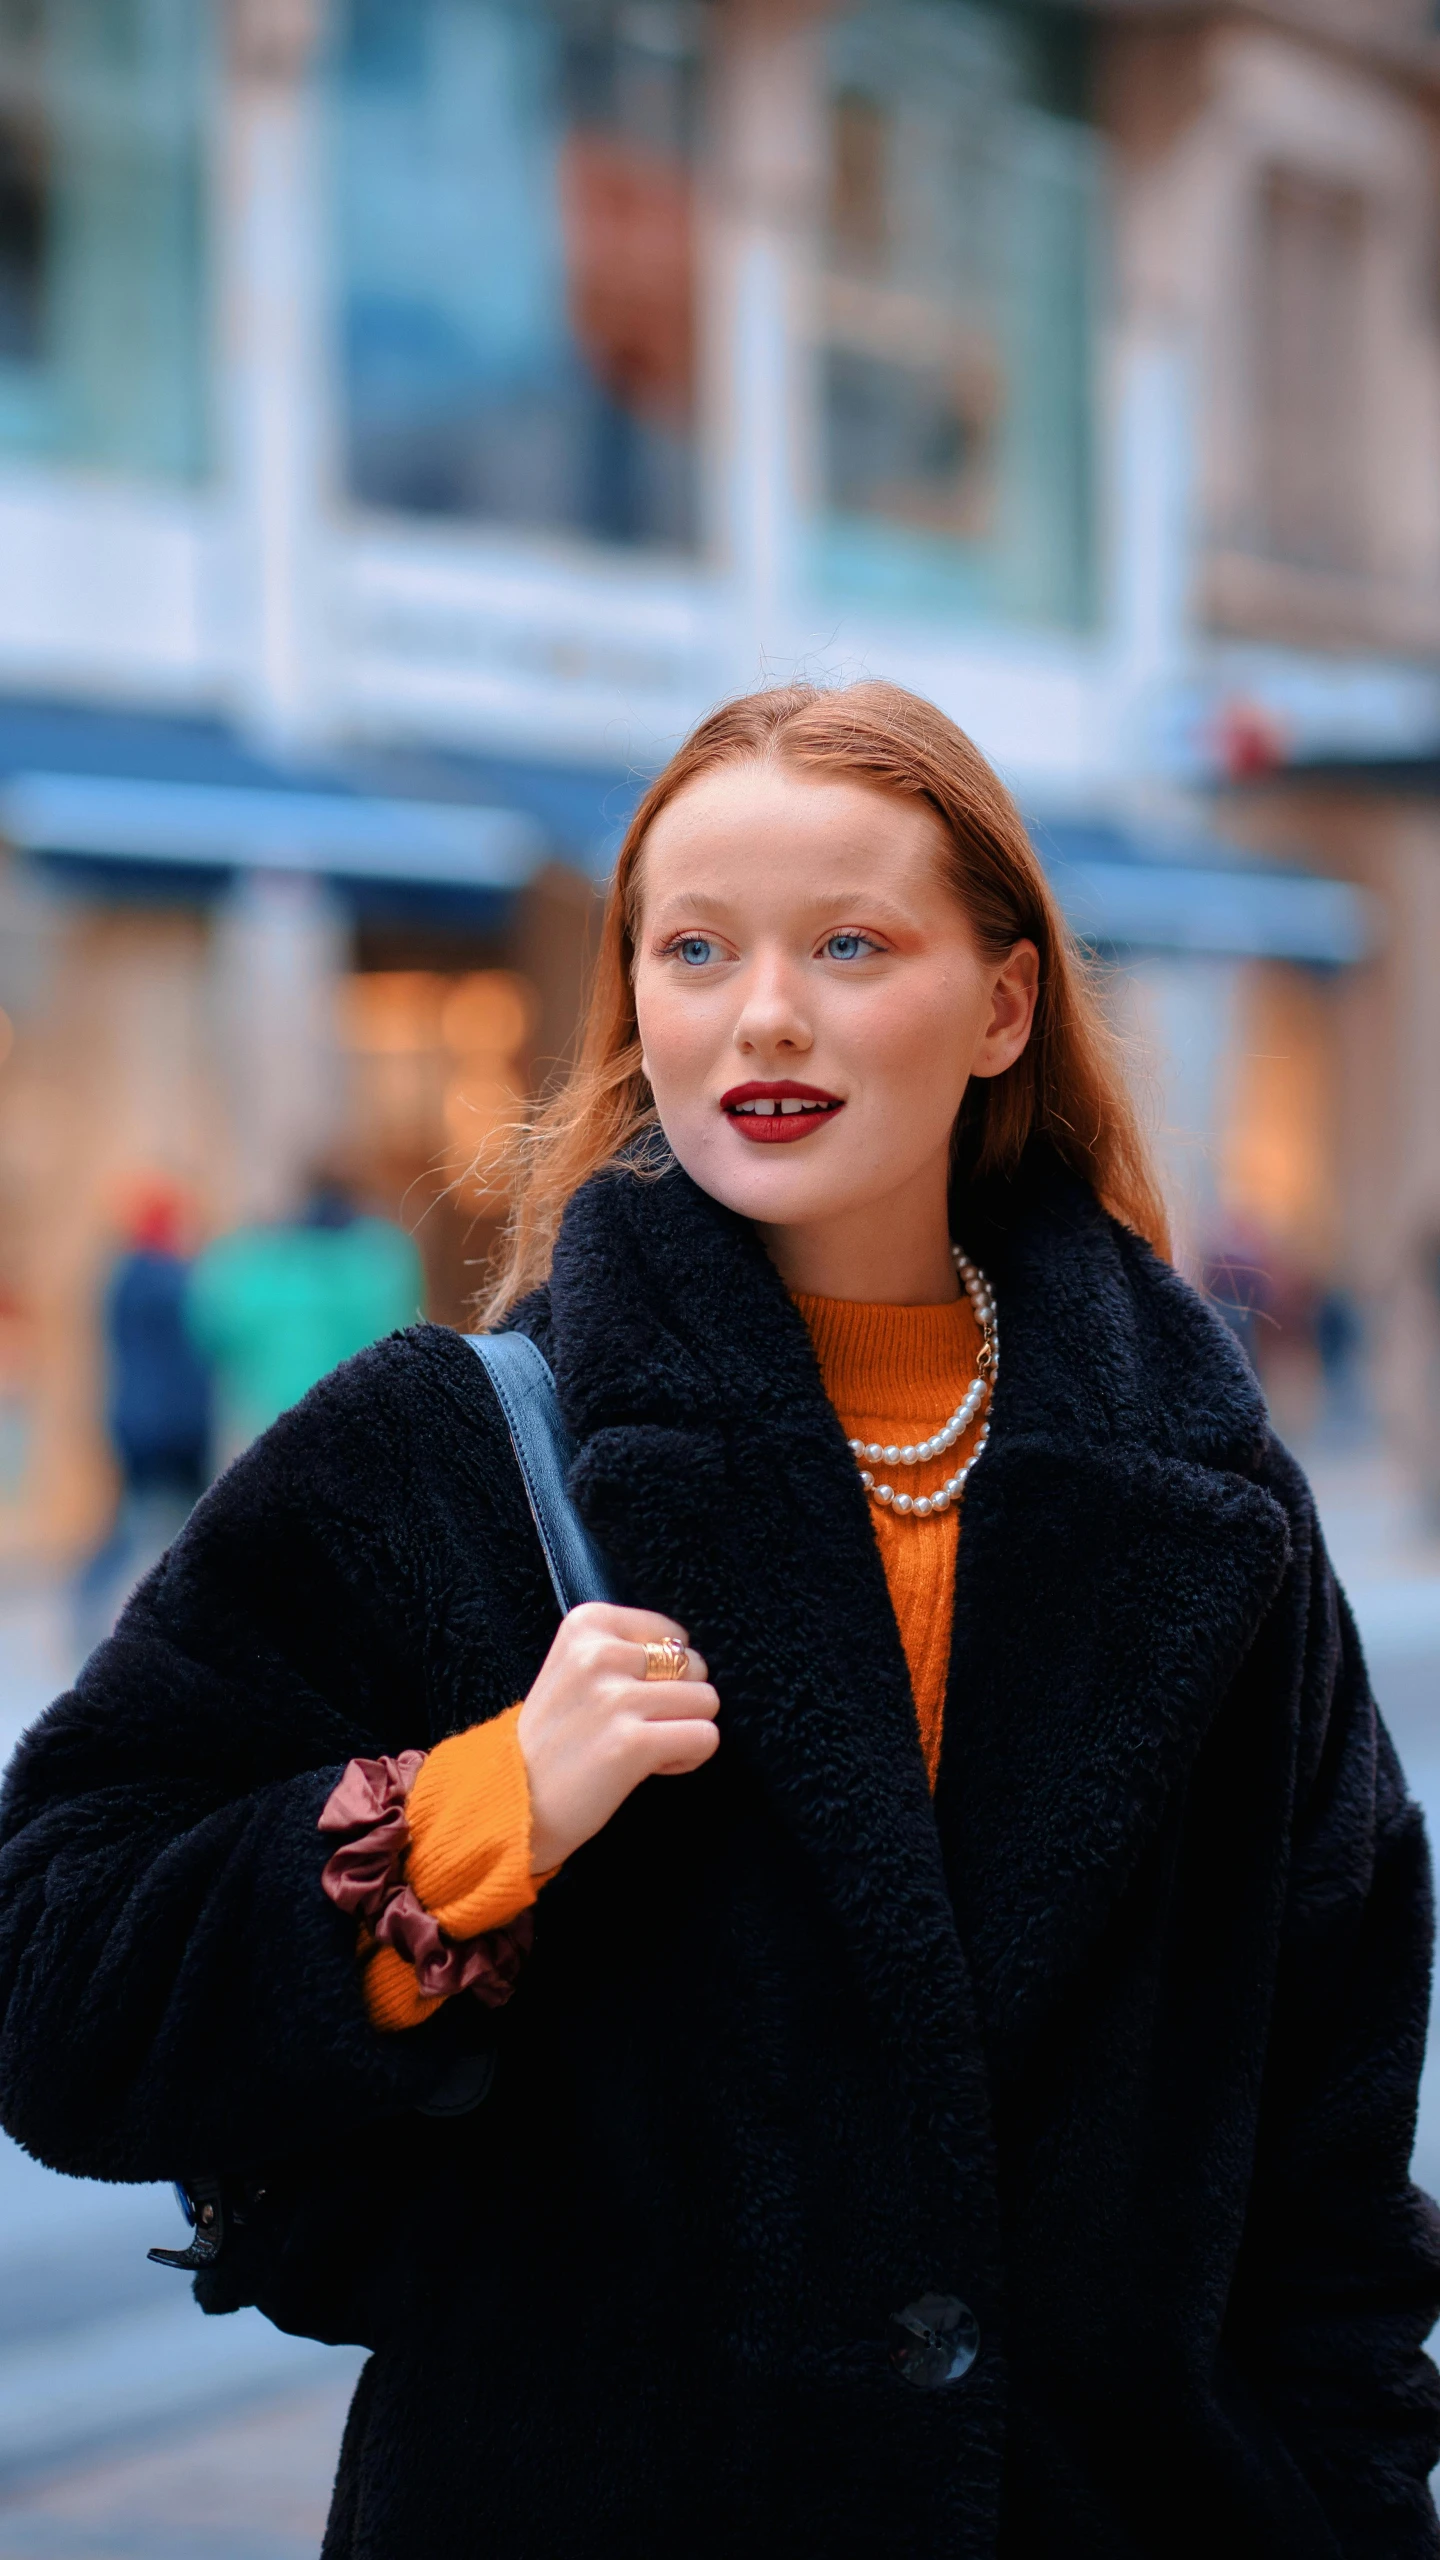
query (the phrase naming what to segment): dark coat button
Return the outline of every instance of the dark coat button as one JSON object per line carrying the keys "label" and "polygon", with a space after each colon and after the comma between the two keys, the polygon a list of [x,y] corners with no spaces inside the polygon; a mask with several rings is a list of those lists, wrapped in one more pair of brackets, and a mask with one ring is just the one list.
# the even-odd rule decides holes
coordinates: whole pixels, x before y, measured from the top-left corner
{"label": "dark coat button", "polygon": [[928,2292],[890,2319],[891,2360],[897,2371],[917,2388],[934,2389],[965,2376],[979,2352],[980,2335],[978,2324],[967,2304],[955,2297]]}

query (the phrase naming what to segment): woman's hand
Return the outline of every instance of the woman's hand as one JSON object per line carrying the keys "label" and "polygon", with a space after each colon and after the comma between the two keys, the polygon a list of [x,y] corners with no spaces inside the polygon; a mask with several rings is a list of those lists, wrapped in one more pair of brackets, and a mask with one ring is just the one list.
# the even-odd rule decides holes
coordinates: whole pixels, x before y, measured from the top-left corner
{"label": "woman's hand", "polygon": [[546,1874],[602,1828],[626,1797],[648,1776],[686,1774],[702,1765],[718,1747],[716,1691],[708,1684],[705,1661],[690,1649],[687,1677],[678,1681],[645,1680],[644,1645],[667,1640],[689,1648],[684,1629],[656,1613],[593,1601],[566,1615],[519,1717],[517,1731],[531,1787],[531,1871]]}

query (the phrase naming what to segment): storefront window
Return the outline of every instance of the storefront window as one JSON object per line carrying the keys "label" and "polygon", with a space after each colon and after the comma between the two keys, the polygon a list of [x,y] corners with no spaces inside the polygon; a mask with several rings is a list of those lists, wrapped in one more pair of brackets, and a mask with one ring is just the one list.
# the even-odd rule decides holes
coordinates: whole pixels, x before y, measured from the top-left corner
{"label": "storefront window", "polygon": [[1256,401],[1257,548],[1274,560],[1344,575],[1363,574],[1369,565],[1366,515],[1372,456],[1367,447],[1366,280],[1374,222],[1363,193],[1279,167],[1268,172],[1258,199],[1253,367]]}
{"label": "storefront window", "polygon": [[205,112],[210,12],[192,0],[0,0],[0,451],[184,478],[204,462],[203,233]]}
{"label": "storefront window", "polygon": [[703,8],[677,0],[347,0],[336,66],[336,164],[347,468],[351,494],[371,506],[572,532],[614,543],[688,545],[694,532],[692,159]]}
{"label": "storefront window", "polygon": [[824,586],[896,608],[1075,625],[1090,609],[1090,378],[1097,194],[1096,139],[1075,110],[1079,87],[1074,33],[1024,9],[992,10],[955,0],[873,0],[835,20],[828,38],[830,191],[819,344],[824,502],[817,567]]}

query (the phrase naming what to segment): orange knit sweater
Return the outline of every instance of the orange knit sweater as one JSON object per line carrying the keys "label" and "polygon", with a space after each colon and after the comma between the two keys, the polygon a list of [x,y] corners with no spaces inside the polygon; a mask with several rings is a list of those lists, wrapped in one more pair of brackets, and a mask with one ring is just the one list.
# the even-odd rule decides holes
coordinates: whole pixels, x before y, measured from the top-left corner
{"label": "orange knit sweater", "polygon": [[[902,1446],[933,1435],[956,1408],[975,1375],[981,1335],[967,1297],[942,1305],[898,1307],[802,1296],[795,1300],[809,1330],[824,1385],[848,1438]],[[871,1504],[872,1519],[909,1671],[931,1790],[938,1771],[951,1634],[959,1509],[918,1521]],[[875,1464],[869,1471],[911,1494],[932,1494],[967,1456],[980,1427],[978,1416],[968,1436],[943,1458],[906,1469]]]}
{"label": "orange knit sweater", "polygon": [[[516,1730],[520,1707],[443,1741],[427,1756],[409,1797],[408,1882],[450,1937],[467,1938],[502,1926],[531,1904],[547,1878],[531,1875],[529,1784]],[[848,1438],[902,1445],[932,1435],[958,1404],[975,1373],[980,1336],[967,1298],[939,1306],[897,1307],[801,1296],[795,1301],[808,1328],[826,1390]],[[909,1671],[926,1766],[933,1790],[938,1770],[951,1631],[959,1516],[957,1509],[919,1521],[872,1506],[873,1523]],[[416,1991],[413,1970],[396,1952],[362,1937],[366,2004],[375,2026],[390,2032],[415,2025],[441,2004]],[[875,1469],[912,1493],[935,1491],[973,1445],[973,1433],[945,1458],[911,1469]]]}

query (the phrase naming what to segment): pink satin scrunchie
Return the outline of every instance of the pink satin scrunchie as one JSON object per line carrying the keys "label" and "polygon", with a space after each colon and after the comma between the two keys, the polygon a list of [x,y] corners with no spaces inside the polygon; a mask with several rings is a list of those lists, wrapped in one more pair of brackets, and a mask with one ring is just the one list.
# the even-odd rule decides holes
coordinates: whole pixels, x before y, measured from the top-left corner
{"label": "pink satin scrunchie", "polygon": [[499,2007],[509,2000],[533,1936],[533,1915],[528,1909],[504,1928],[461,1943],[447,1938],[403,1876],[410,1834],[405,1801],[427,1754],[411,1750],[394,1757],[351,1760],[323,1808],[317,1828],[323,1833],[357,1833],[334,1852],[321,1873],[325,1894],[342,1909],[366,1921],[376,1942],[390,1946],[414,1967],[418,1990],[427,1997],[469,1992],[487,2006]]}

